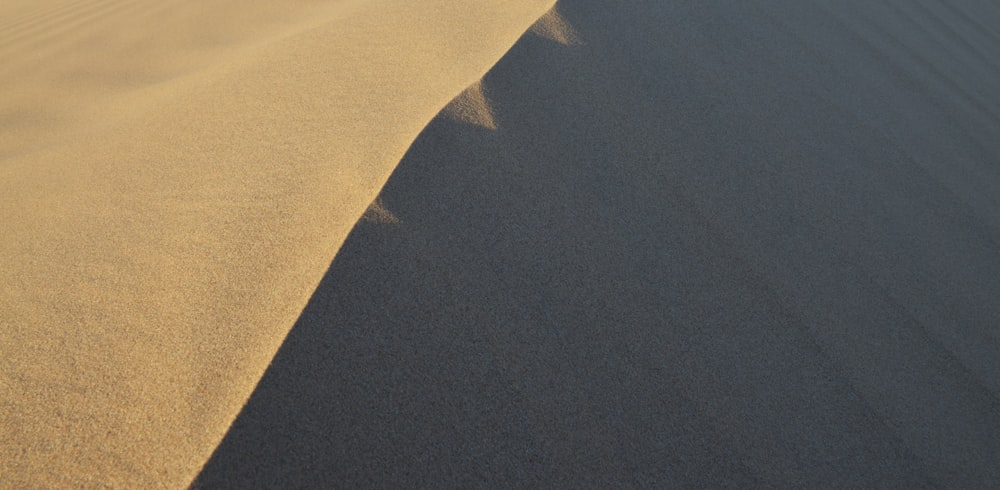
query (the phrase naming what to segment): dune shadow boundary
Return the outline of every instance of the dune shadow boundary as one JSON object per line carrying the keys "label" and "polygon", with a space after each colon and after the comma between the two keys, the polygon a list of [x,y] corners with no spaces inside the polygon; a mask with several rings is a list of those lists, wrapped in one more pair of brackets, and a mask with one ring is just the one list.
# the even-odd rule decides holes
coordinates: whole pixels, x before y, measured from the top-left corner
{"label": "dune shadow boundary", "polygon": [[[351,233],[243,410],[194,483],[195,488],[300,487],[448,487],[568,486],[572,487],[933,486],[945,483],[976,486],[996,478],[1000,417],[996,412],[996,340],[980,322],[999,312],[985,292],[1000,293],[1000,259],[989,254],[996,232],[984,210],[956,196],[884,126],[883,109],[921,103],[881,85],[883,108],[857,106],[848,83],[818,74],[817,65],[840,62],[835,52],[822,59],[802,47],[832,35],[858,59],[870,59],[873,47],[806,7],[762,9],[721,2],[665,6],[655,2],[609,7],[600,2],[559,3],[562,37],[529,32],[481,81],[475,103],[489,110],[489,124],[473,124],[441,114],[420,134],[380,194],[380,206],[393,220],[362,220]],[[862,83],[886,69],[876,61],[841,66],[852,83]],[[894,131],[918,133],[944,124],[928,103],[925,115]],[[934,143],[958,148],[976,135],[952,136]],[[768,28],[780,16],[802,31]],[[935,284],[949,284],[950,300],[938,298]],[[958,306],[965,309],[949,323],[936,322]]]}

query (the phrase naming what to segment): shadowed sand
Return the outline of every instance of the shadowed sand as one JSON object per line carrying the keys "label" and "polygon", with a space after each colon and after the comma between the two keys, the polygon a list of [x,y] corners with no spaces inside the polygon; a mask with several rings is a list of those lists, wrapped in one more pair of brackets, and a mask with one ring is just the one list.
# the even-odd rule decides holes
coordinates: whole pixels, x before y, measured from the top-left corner
{"label": "shadowed sand", "polygon": [[370,216],[355,227],[247,404],[195,483],[205,487],[290,486],[399,487],[577,487],[984,488],[1000,482],[1000,123],[1000,7],[990,2],[903,1],[635,2],[561,0],[479,83],[470,87],[422,132],[386,185]]}
{"label": "shadowed sand", "polygon": [[183,487],[194,478],[244,403],[341,244],[419,132],[449,100],[479,78],[553,2],[545,0],[379,0],[289,1],[13,0],[0,3],[0,488],[109,486],[118,488]]}
{"label": "shadowed sand", "polygon": [[0,3],[0,485],[8,487],[292,487],[921,487],[988,488],[1000,479],[1000,82],[1000,6],[985,0],[602,1],[545,0],[303,0],[285,1],[10,0]]}

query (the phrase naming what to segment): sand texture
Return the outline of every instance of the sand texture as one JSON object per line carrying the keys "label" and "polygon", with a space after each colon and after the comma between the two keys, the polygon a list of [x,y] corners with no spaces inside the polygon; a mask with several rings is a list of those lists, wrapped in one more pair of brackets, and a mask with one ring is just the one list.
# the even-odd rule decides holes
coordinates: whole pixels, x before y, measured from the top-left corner
{"label": "sand texture", "polygon": [[0,11],[0,419],[0,487],[185,487],[196,475],[244,403],[354,223],[358,220],[418,133],[450,99],[481,77],[552,3],[544,0],[352,1],[202,1],[51,0],[5,3]]}
{"label": "sand texture", "polygon": [[989,0],[815,0],[727,1],[485,0],[236,2],[7,0],[0,10],[0,487],[389,488],[992,488],[1000,479],[1000,7]]}

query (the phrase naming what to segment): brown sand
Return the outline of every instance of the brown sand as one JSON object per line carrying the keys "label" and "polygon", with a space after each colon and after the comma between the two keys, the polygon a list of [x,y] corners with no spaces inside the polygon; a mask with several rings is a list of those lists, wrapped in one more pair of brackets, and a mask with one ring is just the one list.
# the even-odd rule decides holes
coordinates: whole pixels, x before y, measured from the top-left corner
{"label": "brown sand", "polygon": [[451,98],[480,77],[553,2],[546,0],[350,0],[238,1],[21,0],[0,2],[0,406],[0,487],[180,487],[192,480],[240,410],[337,250],[420,130]]}
{"label": "brown sand", "polygon": [[1000,480],[1000,79],[1000,4],[988,1],[907,0],[645,1],[561,0],[484,78],[451,104],[418,138],[383,190],[378,207],[396,219],[363,221],[351,234],[242,413],[198,479],[206,488],[268,485],[409,488],[994,488]]}

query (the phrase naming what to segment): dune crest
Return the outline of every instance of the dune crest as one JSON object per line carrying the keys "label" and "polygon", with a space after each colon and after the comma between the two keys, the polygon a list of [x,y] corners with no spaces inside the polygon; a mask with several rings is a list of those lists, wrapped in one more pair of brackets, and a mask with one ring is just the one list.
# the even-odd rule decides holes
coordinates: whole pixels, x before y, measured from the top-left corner
{"label": "dune crest", "polygon": [[494,132],[444,113],[425,128],[379,194],[402,221],[391,228],[364,222],[355,227],[242,412],[197,480],[209,488],[219,484],[316,487],[333,480],[347,487],[543,488],[991,488],[1000,478],[1000,351],[996,319],[1000,317],[1000,168],[1000,121],[989,119],[1000,74],[974,54],[998,49],[991,26],[1000,24],[1000,6],[986,2],[851,2],[703,0],[705,1],[560,1],[558,11],[587,43],[572,49],[532,30],[479,82],[501,129]]}
{"label": "dune crest", "polygon": [[43,0],[4,2],[0,7],[0,204],[0,478],[0,487],[178,487],[189,483],[238,413],[349,231],[366,210],[417,134],[450,99],[485,73],[552,3],[548,0],[319,1]]}
{"label": "dune crest", "polygon": [[0,10],[0,488],[66,487],[347,488],[992,488],[1000,478],[1000,245],[1000,121],[997,2],[815,0],[561,1],[531,0],[7,0]]}

